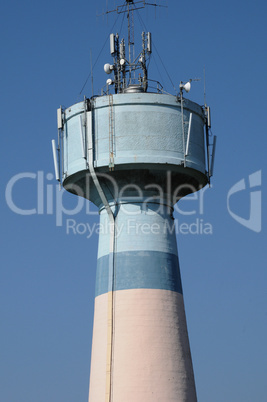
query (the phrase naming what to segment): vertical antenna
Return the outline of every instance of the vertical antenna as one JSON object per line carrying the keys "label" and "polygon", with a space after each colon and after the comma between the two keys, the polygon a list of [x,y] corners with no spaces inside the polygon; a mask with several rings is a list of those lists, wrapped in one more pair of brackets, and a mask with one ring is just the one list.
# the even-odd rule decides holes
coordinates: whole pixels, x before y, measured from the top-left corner
{"label": "vertical antenna", "polygon": [[203,69],[204,81],[204,104],[206,108],[206,84],[205,69],[205,64]]}
{"label": "vertical antenna", "polygon": [[182,87],[182,83],[180,83],[180,94],[181,110],[182,127],[183,141],[183,146],[184,162],[184,167],[186,167],[186,157],[185,140],[184,124],[184,120],[183,103],[183,96]]}
{"label": "vertical antenna", "polygon": [[[131,47],[132,53],[132,57],[133,63],[135,59],[135,55],[134,38],[134,17],[133,10],[133,6],[132,4],[131,11],[131,27],[130,25],[131,31],[131,43],[132,49]],[[134,70],[134,79],[135,77],[135,68]]]}
{"label": "vertical antenna", "polygon": [[125,88],[126,88],[126,78],[125,61],[125,42],[123,38],[120,44],[120,57],[119,55],[121,62],[122,60],[124,61],[120,63],[120,68],[122,76],[122,87]]}
{"label": "vertical antenna", "polygon": [[128,50],[129,56],[128,54],[129,62],[129,74],[130,84],[131,82],[131,41],[130,30],[131,32],[130,23],[130,14],[129,9],[130,11],[129,3],[128,1],[127,7],[127,11],[128,27]]}
{"label": "vertical antenna", "polygon": [[208,118],[209,111],[207,107],[206,100],[206,81],[205,70],[205,66],[204,64],[203,72],[204,78],[204,102],[205,120],[206,139],[207,158],[208,179],[209,187],[210,185],[211,170],[210,161],[210,152],[209,133],[209,127],[210,129],[209,122],[209,116]]}
{"label": "vertical antenna", "polygon": [[52,140],[52,146],[53,156],[54,164],[55,174],[56,180],[60,182],[59,166],[57,154],[58,149],[57,149],[56,145],[55,140]]}
{"label": "vertical antenna", "polygon": [[210,173],[209,171],[210,176],[213,176],[214,164],[215,157],[216,143],[217,137],[215,134],[213,141],[212,155],[211,162]]}
{"label": "vertical antenna", "polygon": [[132,61],[133,62],[134,60],[134,29],[133,4],[133,0],[126,0],[127,4],[127,9],[128,29],[128,42],[129,62],[129,79],[130,85],[131,83]]}
{"label": "vertical antenna", "polygon": [[94,94],[93,81],[93,73],[92,58],[92,51],[90,48],[90,55],[91,71],[91,78],[92,94],[92,98]]}
{"label": "vertical antenna", "polygon": [[61,107],[57,109],[57,118],[58,138],[58,144],[57,148],[56,145],[55,140],[52,140],[52,146],[54,163],[55,173],[56,180],[59,181],[59,189],[61,189],[61,168],[60,164],[61,156],[60,152],[61,138],[62,138],[61,134],[63,127],[62,111],[62,107],[60,106]]}

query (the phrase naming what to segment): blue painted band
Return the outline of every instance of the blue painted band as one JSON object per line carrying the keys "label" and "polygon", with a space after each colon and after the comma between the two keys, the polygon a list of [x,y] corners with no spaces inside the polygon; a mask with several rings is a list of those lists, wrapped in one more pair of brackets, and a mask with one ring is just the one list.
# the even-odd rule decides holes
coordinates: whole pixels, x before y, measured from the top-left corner
{"label": "blue painted band", "polygon": [[[114,290],[138,289],[142,288],[153,289],[161,289],[174,291],[182,294],[182,289],[179,266],[178,258],[175,254],[153,251],[130,251],[124,252],[115,253],[114,258]],[[96,278],[96,296],[109,292],[109,255],[106,255],[98,259]]]}

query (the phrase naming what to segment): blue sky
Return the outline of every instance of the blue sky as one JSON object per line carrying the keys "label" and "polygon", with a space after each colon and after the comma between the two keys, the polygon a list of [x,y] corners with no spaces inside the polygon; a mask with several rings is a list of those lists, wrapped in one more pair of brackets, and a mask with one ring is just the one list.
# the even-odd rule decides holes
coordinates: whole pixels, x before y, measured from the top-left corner
{"label": "blue sky", "polygon": [[[0,18],[1,42],[1,156],[3,189],[1,197],[1,235],[2,239],[0,295],[1,328],[0,335],[0,400],[6,402],[67,402],[86,401],[88,394],[96,260],[98,239],[96,233],[89,239],[84,235],[67,233],[67,216],[63,216],[62,226],[56,226],[56,206],[57,185],[48,174],[54,174],[50,140],[57,137],[56,110],[60,105],[69,106],[92,93],[90,79],[80,94],[90,71],[90,49],[95,63],[116,19],[116,14],[97,18],[96,13],[106,9],[106,1],[93,2],[89,0],[41,2],[12,0],[2,4]],[[204,212],[199,211],[199,201],[182,202],[180,207],[197,212],[189,217],[175,215],[179,222],[193,223],[198,219],[212,225],[212,235],[177,234],[177,238],[190,340],[199,402],[266,402],[266,390],[266,216],[264,208],[266,204],[266,101],[265,90],[267,86],[266,61],[266,2],[258,0],[251,2],[229,1],[161,1],[169,9],[148,9],[140,12],[145,25],[153,34],[154,50],[149,72],[151,78],[161,81],[166,91],[175,92],[157,55],[157,50],[176,88],[181,80],[198,77],[202,80],[194,83],[188,98],[203,105],[203,66],[206,71],[206,97],[212,113],[212,132],[218,136],[213,187],[204,193]],[[262,209],[258,201],[251,207],[261,221],[261,232],[256,232],[242,225],[231,216],[227,208],[227,195],[232,186],[244,178],[246,189],[231,196],[230,211],[243,218],[249,219],[251,202],[248,176],[256,172],[263,183],[254,190],[261,191]],[[99,93],[107,78],[103,70],[103,64],[110,61],[108,40],[94,68],[94,92]],[[24,215],[14,212],[5,197],[5,191],[13,177],[21,173],[29,175],[13,184],[12,203],[24,211],[36,208],[38,213]],[[85,207],[74,217],[78,223],[98,223],[98,215],[87,215]],[[77,205],[76,197],[66,193],[62,195],[65,208],[72,209]],[[37,195],[38,183],[44,190],[44,213]],[[47,196],[53,192],[53,213],[47,213]],[[138,44],[141,30],[137,17],[135,36]],[[108,6],[112,8],[121,2],[109,0]],[[114,31],[120,31],[123,20],[119,20]]]}

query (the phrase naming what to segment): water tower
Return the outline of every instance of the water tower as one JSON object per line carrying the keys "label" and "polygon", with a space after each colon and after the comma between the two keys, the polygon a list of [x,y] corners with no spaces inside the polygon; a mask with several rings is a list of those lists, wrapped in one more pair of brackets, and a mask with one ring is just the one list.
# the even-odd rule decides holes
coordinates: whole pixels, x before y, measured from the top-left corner
{"label": "water tower", "polygon": [[[113,61],[104,65],[104,70],[110,77],[101,95],[88,98],[65,109],[58,108],[59,145],[57,149],[53,140],[56,175],[67,191],[89,199],[100,209],[100,229],[96,280],[94,320],[89,398],[90,402],[151,402],[160,401],[193,402],[197,401],[184,306],[173,215],[173,207],[179,199],[204,187],[209,181],[212,174],[211,149],[209,142],[210,115],[208,107],[199,105],[185,98],[184,93],[190,91],[191,81],[180,83],[179,93],[174,95],[166,93],[158,82],[148,80],[147,68],[152,50],[152,37],[150,33],[141,33],[142,47],[138,56],[134,56],[134,41],[132,35],[132,19],[134,10],[146,6],[145,1],[127,1],[115,10],[120,13],[126,12],[128,19],[128,45],[115,34],[110,34],[110,51]],[[57,162],[57,151],[62,162],[59,170]]]}

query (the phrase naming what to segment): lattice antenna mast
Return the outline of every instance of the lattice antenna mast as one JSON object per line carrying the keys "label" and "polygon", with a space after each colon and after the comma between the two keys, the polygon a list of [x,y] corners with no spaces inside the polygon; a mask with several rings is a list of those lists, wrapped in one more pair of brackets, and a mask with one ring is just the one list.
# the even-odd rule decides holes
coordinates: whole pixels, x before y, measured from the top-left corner
{"label": "lattice antenna mast", "polygon": [[[152,42],[151,33],[142,33],[142,52],[135,58],[135,54],[134,23],[134,11],[143,8],[147,5],[157,7],[167,7],[153,3],[149,3],[144,0],[135,1],[133,0],[125,0],[124,4],[116,7],[116,9],[108,11],[104,14],[115,12],[119,14],[127,13],[128,27],[128,59],[126,58],[125,51],[125,43],[123,38],[119,44],[119,38],[118,34],[111,34],[110,46],[111,48],[111,54],[113,57],[114,65],[106,64],[104,69],[107,74],[114,73],[114,80],[108,79],[106,84],[110,85],[114,84],[115,88],[115,93],[121,92],[129,85],[134,84],[136,79],[135,75],[135,71],[139,69],[143,69],[143,77],[139,73],[138,84],[143,87],[146,92],[148,84],[147,81],[147,58],[152,52]],[[127,78],[127,73],[128,75],[128,81]]]}
{"label": "lattice antenna mast", "polygon": [[129,61],[129,81],[131,84],[132,68],[132,63],[134,60],[134,25],[133,6],[134,2],[130,0],[126,0],[127,2],[127,10],[128,30],[128,51],[129,57],[128,55]]}

